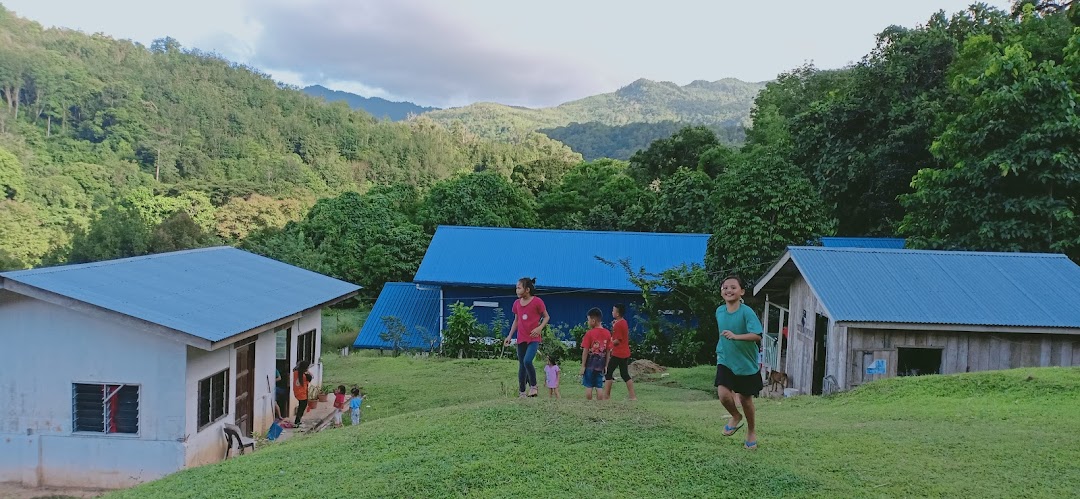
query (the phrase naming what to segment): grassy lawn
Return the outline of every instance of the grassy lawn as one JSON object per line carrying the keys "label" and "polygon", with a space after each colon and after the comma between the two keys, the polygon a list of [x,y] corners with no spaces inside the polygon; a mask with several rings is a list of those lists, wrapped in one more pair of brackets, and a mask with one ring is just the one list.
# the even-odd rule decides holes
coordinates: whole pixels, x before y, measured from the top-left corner
{"label": "grassy lawn", "polygon": [[323,351],[329,353],[353,344],[359,331],[370,312],[370,308],[364,307],[356,307],[354,308],[333,308],[323,309],[323,316],[322,320],[323,328]]}
{"label": "grassy lawn", "polygon": [[[614,401],[586,403],[572,375],[563,379],[563,400],[517,399],[515,362],[352,356],[325,360],[329,380],[363,384],[371,399],[362,424],[266,447],[251,455],[186,471],[109,497],[502,497],[535,496],[648,497],[1077,497],[1080,491],[1080,369],[1051,368],[885,380],[830,398],[802,397],[759,401],[759,451],[742,450],[743,430],[728,439],[720,435],[725,416],[711,387],[713,368],[672,369],[669,376],[639,383],[639,402],[628,402],[624,386],[616,384]],[[563,371],[575,374],[577,366],[567,362]]]}

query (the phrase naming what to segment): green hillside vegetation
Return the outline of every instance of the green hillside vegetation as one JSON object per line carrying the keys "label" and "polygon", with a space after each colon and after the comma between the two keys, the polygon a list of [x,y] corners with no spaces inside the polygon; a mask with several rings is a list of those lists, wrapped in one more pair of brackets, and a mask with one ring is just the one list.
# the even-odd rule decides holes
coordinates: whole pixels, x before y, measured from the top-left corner
{"label": "green hillside vegetation", "polygon": [[[368,394],[364,423],[280,443],[271,443],[249,455],[185,471],[108,497],[392,497],[519,497],[523,496],[656,497],[1068,497],[1080,490],[1080,476],[1073,465],[1080,456],[1080,369],[1048,368],[882,380],[838,396],[759,400],[759,450],[743,450],[744,429],[731,438],[720,435],[725,418],[712,386],[713,368],[672,369],[669,376],[638,379],[638,402],[627,402],[624,387],[616,384],[612,401],[585,402],[571,374],[563,378],[563,401],[515,398],[515,363],[504,360],[425,360],[353,356],[325,358],[328,383],[362,384]],[[576,365],[564,363],[564,373],[575,373]]]}
{"label": "green hillside vegetation", "polygon": [[[812,243],[821,236],[903,235],[911,248],[1061,252],[1080,262],[1080,107],[1080,58],[1079,3],[1065,6],[1028,2],[1014,14],[978,5],[951,16],[938,12],[917,28],[888,27],[879,34],[877,46],[860,63],[835,71],[805,66],[782,74],[758,94],[744,145],[730,147],[708,126],[689,126],[634,153],[628,162],[606,159],[584,162],[562,145],[536,132],[512,145],[484,141],[457,122],[445,127],[424,115],[404,123],[381,123],[342,104],[329,105],[214,57],[182,49],[166,38],[150,47],[62,30],[46,30],[5,13],[0,26],[9,44],[1,44],[0,113],[0,268],[96,260],[225,243],[363,285],[363,299],[372,300],[387,280],[411,280],[436,226],[443,224],[570,229],[713,233],[703,267],[636,281],[686,291],[687,302],[670,308],[705,313],[717,303],[715,278],[731,271],[758,277],[787,245]],[[704,358],[711,332],[707,321],[699,326],[649,326],[658,342],[670,337],[678,364]]]}
{"label": "green hillside vegetation", "polygon": [[[583,156],[586,161],[604,158],[627,160],[634,154],[655,141],[673,136],[688,124],[672,121],[664,121],[655,123],[634,123],[623,125],[606,125],[598,122],[586,123],[572,123],[566,126],[539,130],[543,134],[566,145]],[[745,139],[745,130],[741,124],[728,123],[708,125],[722,143],[731,146],[739,146]]]}
{"label": "green hillside vegetation", "polygon": [[596,123],[612,126],[620,126],[635,123],[656,123],[671,121],[687,124],[746,124],[755,95],[764,87],[764,83],[749,83],[734,79],[725,79],[713,82],[699,80],[681,87],[673,83],[640,79],[614,92],[592,96],[548,108],[534,109],[490,103],[479,103],[467,106],[430,112],[423,115],[448,126],[458,122],[468,130],[486,138],[512,141],[532,131],[562,127],[575,123]]}
{"label": "green hillside vegetation", "polygon": [[[576,162],[581,157],[541,134],[528,134],[514,144],[492,143],[462,130],[450,131],[425,118],[408,123],[382,123],[366,113],[351,111],[345,103],[329,104],[278,84],[255,69],[239,66],[212,54],[183,49],[174,39],[163,38],[146,47],[133,42],[63,29],[45,29],[0,7],[0,233],[0,268],[16,268],[68,261],[80,233],[99,243],[123,238],[116,228],[124,226],[141,235],[123,253],[167,250],[192,243],[207,244],[213,238],[230,242],[255,230],[297,219],[319,198],[347,191],[365,191],[376,185],[398,184],[424,187],[453,174],[481,167],[508,175],[515,166],[537,160]],[[171,228],[182,228],[192,237],[152,237],[159,224],[183,210],[190,220],[172,220]],[[138,223],[115,223],[95,233],[90,224],[106,215],[117,221],[140,217]],[[119,253],[76,250],[76,257],[95,259]]]}

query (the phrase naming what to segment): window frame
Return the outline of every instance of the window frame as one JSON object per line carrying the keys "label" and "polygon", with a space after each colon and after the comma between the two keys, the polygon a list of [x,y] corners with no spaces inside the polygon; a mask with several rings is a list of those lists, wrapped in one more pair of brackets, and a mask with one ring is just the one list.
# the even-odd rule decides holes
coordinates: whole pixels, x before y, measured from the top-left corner
{"label": "window frame", "polygon": [[[310,365],[314,365],[316,360],[316,345],[319,339],[316,329],[312,329],[298,335],[296,339],[296,346],[297,350],[296,355],[297,359],[296,364],[302,361],[308,361]],[[310,335],[310,342],[305,342],[304,340],[307,335]],[[302,351],[301,352],[302,347],[307,347]]]}
{"label": "window frame", "polygon": [[[142,392],[140,383],[102,382],[96,381],[92,382],[75,381],[71,382],[72,391],[71,433],[75,435],[90,436],[102,436],[112,438],[135,438],[140,436],[142,428],[141,399]],[[107,389],[111,386],[116,387],[113,397],[120,397],[122,389],[130,387],[134,388],[135,424],[135,432],[118,431],[112,432],[108,431],[108,424],[109,418],[107,401],[112,397],[108,396]],[[83,386],[96,387],[103,389],[101,404],[102,427],[100,431],[84,429],[79,429],[79,423],[78,418],[79,410],[77,398],[79,385]]]}
{"label": "window frame", "polygon": [[[231,413],[229,405],[231,384],[229,375],[231,368],[225,368],[198,381],[196,397],[196,415],[197,431],[201,431],[211,426],[220,421]],[[221,413],[214,417],[213,406],[214,390],[213,379],[218,376],[222,376],[221,384],[224,385],[221,397]],[[209,393],[207,397],[207,402],[210,406],[206,408],[206,414],[209,419],[204,423],[202,422],[203,398],[203,383],[208,382],[208,387]]]}

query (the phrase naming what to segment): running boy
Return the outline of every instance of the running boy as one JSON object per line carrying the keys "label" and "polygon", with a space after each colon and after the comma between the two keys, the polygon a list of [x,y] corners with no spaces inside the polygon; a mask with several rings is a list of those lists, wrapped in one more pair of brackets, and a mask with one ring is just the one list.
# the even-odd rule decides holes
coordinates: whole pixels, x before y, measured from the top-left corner
{"label": "running boy", "polygon": [[731,436],[742,426],[743,418],[735,402],[736,393],[743,408],[748,429],[744,445],[746,449],[757,449],[757,442],[753,396],[757,396],[763,387],[758,361],[758,344],[761,340],[762,325],[751,308],[742,303],[745,287],[744,281],[738,275],[730,275],[722,281],[721,294],[725,302],[716,309],[716,318],[720,334],[716,348],[717,358],[717,368],[715,382],[719,399],[731,417],[723,429],[723,436]]}
{"label": "running boy", "polygon": [[587,400],[592,400],[593,391],[595,391],[597,400],[604,400],[603,390],[604,384],[604,375],[610,355],[611,332],[601,326],[602,316],[600,309],[594,307],[587,312],[588,324],[590,328],[583,337],[581,346],[582,350],[582,383],[585,388],[585,395]]}

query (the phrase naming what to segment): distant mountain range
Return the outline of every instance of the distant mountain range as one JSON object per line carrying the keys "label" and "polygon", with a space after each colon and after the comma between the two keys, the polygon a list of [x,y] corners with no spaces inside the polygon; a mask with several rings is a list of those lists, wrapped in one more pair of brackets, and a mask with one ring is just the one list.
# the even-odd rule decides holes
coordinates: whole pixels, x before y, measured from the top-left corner
{"label": "distant mountain range", "polygon": [[730,125],[746,123],[755,97],[766,82],[752,83],[729,78],[712,82],[698,80],[684,86],[672,83],[640,79],[614,92],[592,96],[548,108],[532,109],[492,103],[478,103],[467,106],[430,112],[425,115],[442,123],[462,122],[468,130],[487,138],[506,140],[514,140],[531,131],[564,127],[573,123],[597,123],[610,126],[621,126],[636,123],[658,123],[667,121],[690,124],[715,125]]}
{"label": "distant mountain range", "polygon": [[711,82],[698,80],[681,87],[674,83],[640,79],[614,92],[592,96],[548,108],[533,109],[492,103],[479,103],[461,107],[429,112],[425,116],[447,125],[459,121],[470,131],[482,137],[499,141],[517,142],[530,132],[539,131],[565,144],[589,160],[601,157],[624,159],[658,139],[668,137],[680,128],[690,125],[705,125],[715,130],[723,143],[741,144],[754,100],[766,82],[747,82],[729,78]]}
{"label": "distant mountain range", "polygon": [[313,85],[301,89],[306,93],[313,96],[322,98],[329,102],[344,101],[353,109],[366,111],[377,118],[387,118],[393,121],[401,121],[406,119],[411,115],[417,115],[439,109],[434,107],[426,107],[417,105],[411,102],[403,102],[391,101],[376,97],[369,98],[347,92],[332,90],[319,85]]}
{"label": "distant mountain range", "polygon": [[377,117],[385,117],[397,121],[421,114],[447,126],[458,121],[468,130],[484,138],[506,142],[519,142],[531,132],[539,131],[565,144],[589,160],[601,157],[625,159],[654,140],[670,136],[680,128],[690,125],[705,125],[715,130],[722,142],[734,144],[741,143],[755,97],[767,82],[746,82],[731,78],[714,81],[697,80],[683,86],[670,82],[658,82],[642,78],[611,93],[596,95],[546,108],[531,108],[484,102],[456,108],[440,109],[419,106],[410,102],[394,102],[379,98],[369,98],[316,85],[302,89],[306,93],[332,101],[346,101],[353,109],[362,109]]}

